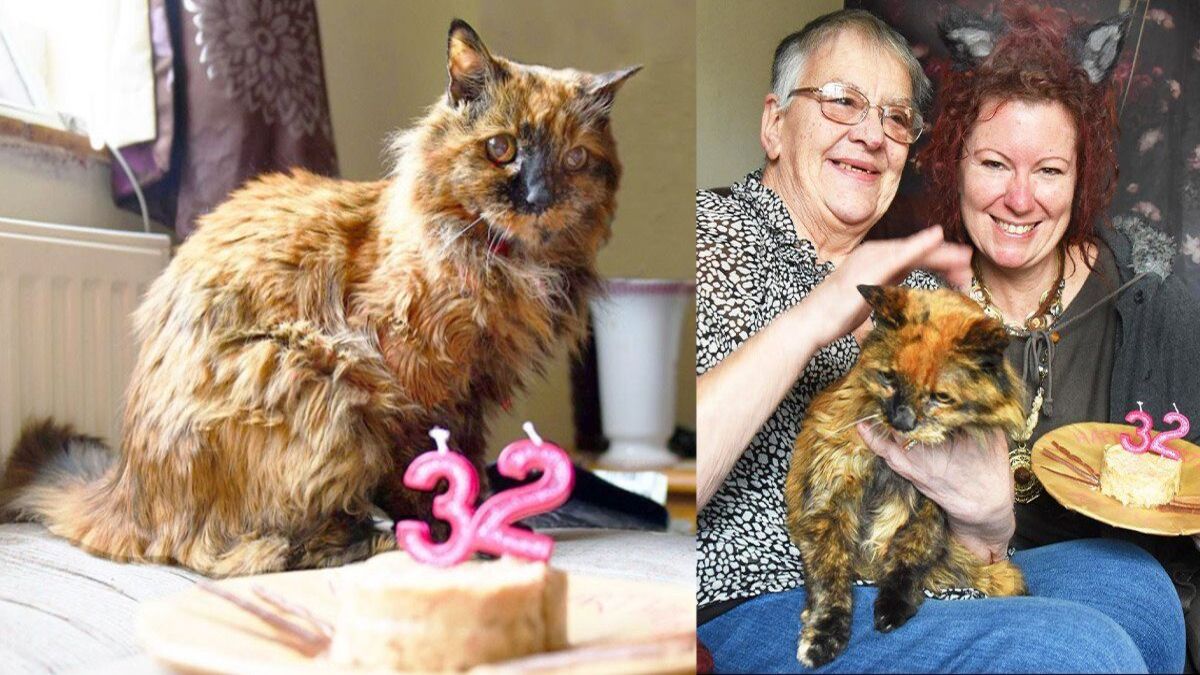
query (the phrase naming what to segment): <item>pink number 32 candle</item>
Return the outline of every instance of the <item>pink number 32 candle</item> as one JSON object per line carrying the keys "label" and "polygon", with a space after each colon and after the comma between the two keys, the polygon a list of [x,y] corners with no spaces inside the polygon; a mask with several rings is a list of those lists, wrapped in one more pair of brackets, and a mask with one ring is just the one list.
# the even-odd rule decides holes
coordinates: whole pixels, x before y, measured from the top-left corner
{"label": "pink number 32 candle", "polygon": [[411,463],[404,476],[405,486],[426,492],[434,489],[440,479],[445,479],[450,487],[434,499],[433,516],[450,524],[450,536],[445,542],[437,543],[432,540],[428,523],[407,519],[396,524],[397,542],[419,562],[439,566],[449,566],[470,558],[476,550],[496,555],[510,554],[532,560],[547,561],[553,551],[553,540],[548,536],[525,531],[512,526],[515,521],[556,508],[567,500],[574,485],[574,468],[566,452],[538,436],[531,423],[527,422],[523,427],[530,439],[517,441],[505,447],[498,457],[497,466],[502,475],[522,481],[533,471],[541,471],[541,477],[532,483],[498,493],[472,511],[479,487],[478,477],[471,463],[461,454],[450,450],[448,443],[449,432],[438,427],[430,432],[438,447],[437,451],[422,454]]}
{"label": "pink number 32 candle", "polygon": [[1170,460],[1181,460],[1181,452],[1165,446],[1169,441],[1186,436],[1190,429],[1190,420],[1179,411],[1177,406],[1173,404],[1175,410],[1164,415],[1162,422],[1169,424],[1177,424],[1176,428],[1156,434],[1152,433],[1153,420],[1149,414],[1142,410],[1143,402],[1138,401],[1139,409],[1128,413],[1125,421],[1139,425],[1136,431],[1137,440],[1136,444],[1127,434],[1120,434],[1119,439],[1121,446],[1129,452],[1138,454],[1150,451]]}

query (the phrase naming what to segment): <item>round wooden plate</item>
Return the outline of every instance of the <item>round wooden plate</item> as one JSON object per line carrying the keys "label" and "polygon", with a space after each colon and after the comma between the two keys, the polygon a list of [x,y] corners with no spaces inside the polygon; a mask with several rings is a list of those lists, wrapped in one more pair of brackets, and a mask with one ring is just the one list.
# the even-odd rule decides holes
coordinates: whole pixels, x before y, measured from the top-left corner
{"label": "round wooden plate", "polygon": [[[1052,497],[1065,507],[1082,513],[1096,520],[1118,527],[1156,535],[1187,535],[1200,533],[1200,513],[1186,513],[1155,508],[1145,508],[1125,506],[1113,498],[1101,493],[1099,489],[1046,470],[1048,468],[1068,474],[1070,470],[1045,455],[1055,441],[1083,460],[1098,474],[1101,470],[1104,448],[1117,442],[1122,432],[1134,437],[1135,427],[1129,425],[1087,422],[1064,426],[1045,434],[1035,442],[1032,453],[1032,463],[1035,474]],[[1200,447],[1181,439],[1175,439],[1166,445],[1181,453],[1183,462],[1181,485],[1178,498],[1200,503]]]}
{"label": "round wooden plate", "polygon": [[[570,646],[633,643],[645,645],[661,637],[654,649],[640,649],[635,657],[608,658],[564,668],[549,665],[533,669],[540,673],[575,672],[582,670],[592,672],[661,673],[695,672],[695,589],[687,586],[568,573],[568,637]],[[220,597],[194,587],[174,595],[144,603],[138,615],[138,639],[152,656],[169,665],[190,672],[233,673],[349,673],[380,672],[348,668],[327,660],[322,654],[310,658],[284,645],[274,628]],[[336,602],[330,581],[341,569],[291,572],[221,580],[216,585],[247,599],[254,600],[253,587],[258,586],[301,606],[330,622],[336,615]],[[505,664],[489,664],[476,669],[503,673]]]}

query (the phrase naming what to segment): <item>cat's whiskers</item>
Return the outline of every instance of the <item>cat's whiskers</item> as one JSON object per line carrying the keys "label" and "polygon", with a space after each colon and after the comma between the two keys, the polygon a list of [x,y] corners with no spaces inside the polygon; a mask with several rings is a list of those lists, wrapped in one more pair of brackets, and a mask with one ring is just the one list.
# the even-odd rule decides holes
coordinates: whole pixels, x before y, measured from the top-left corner
{"label": "cat's whiskers", "polygon": [[840,432],[852,426],[854,426],[862,422],[875,419],[880,417],[880,413],[876,413],[862,418],[854,421],[839,428],[833,433],[840,433]]}
{"label": "cat's whiskers", "polygon": [[[501,237],[504,241],[508,242],[513,239],[513,233],[511,225],[505,225],[503,234]],[[510,261],[508,255],[504,255],[499,257],[503,259],[506,263]],[[511,253],[511,242],[509,245],[510,248],[509,253]]]}
{"label": "cat's whiskers", "polygon": [[890,433],[890,429],[877,419],[880,417],[877,413],[870,422],[869,428],[876,434],[884,437],[888,437]]}
{"label": "cat's whiskers", "polygon": [[503,236],[503,233],[489,226],[487,238],[487,249],[485,253],[485,273],[490,277],[491,268],[495,260],[499,259],[496,253],[496,251]]}
{"label": "cat's whiskers", "polygon": [[484,220],[485,217],[482,213],[480,216],[466,225],[449,237],[444,239],[440,252],[440,257],[445,257],[452,245],[467,232],[472,229],[475,225]]}

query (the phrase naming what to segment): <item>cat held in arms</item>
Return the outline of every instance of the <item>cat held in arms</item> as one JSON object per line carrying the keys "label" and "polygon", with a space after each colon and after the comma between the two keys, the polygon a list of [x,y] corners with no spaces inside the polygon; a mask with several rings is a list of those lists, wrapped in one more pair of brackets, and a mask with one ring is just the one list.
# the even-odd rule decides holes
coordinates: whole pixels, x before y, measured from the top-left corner
{"label": "cat held in arms", "polygon": [[900,287],[858,286],[875,314],[875,326],[864,342],[858,362],[846,376],[813,399],[796,442],[784,491],[790,536],[802,556],[807,592],[797,657],[805,666],[818,667],[838,656],[850,639],[854,579],[875,580],[879,589],[874,611],[876,629],[887,632],[899,627],[915,614],[924,598],[923,592],[971,587],[997,597],[1025,594],[1025,585],[1019,569],[1007,559],[987,564],[951,537],[944,511],[872,452],[859,435],[855,424],[868,418],[913,445],[942,443],[957,434],[972,434],[981,444],[986,433],[998,428],[1010,436],[1024,430],[1025,388],[1003,355],[1009,339],[1001,323],[989,317],[969,298],[950,290],[910,290]]}
{"label": "cat held in arms", "polygon": [[388,180],[358,183],[297,172],[267,176],[246,185],[206,217],[151,288],[134,318],[141,349],[126,397],[121,444],[115,451],[49,421],[28,425],[10,457],[0,488],[0,509],[17,518],[35,520],[87,550],[116,560],[171,562],[217,577],[340,565],[395,546],[393,534],[374,530],[370,513],[376,504],[394,519],[431,518],[431,495],[407,490],[402,475],[414,456],[429,449],[428,429],[437,424],[452,429],[454,445],[482,468],[487,419],[563,343],[576,345],[584,334],[587,300],[600,288],[595,256],[609,236],[621,170],[609,121],[614,94],[639,67],[601,74],[526,65],[491,55],[471,26],[455,19],[448,34],[448,91],[418,123],[394,141],[395,167]]}

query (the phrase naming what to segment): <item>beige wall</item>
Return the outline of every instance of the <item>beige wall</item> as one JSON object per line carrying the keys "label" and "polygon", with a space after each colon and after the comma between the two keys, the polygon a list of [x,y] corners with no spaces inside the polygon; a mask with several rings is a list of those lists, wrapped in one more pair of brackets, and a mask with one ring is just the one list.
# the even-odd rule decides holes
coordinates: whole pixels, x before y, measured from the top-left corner
{"label": "beige wall", "polygon": [[[81,160],[65,150],[35,146],[13,138],[0,137],[0,216],[38,221],[112,229],[141,231],[143,227],[140,215],[118,209],[113,203],[109,189],[110,171],[108,163],[94,159]],[[153,232],[167,232],[164,228],[152,222]]]}
{"label": "beige wall", "polygon": [[701,188],[729,185],[763,164],[763,154],[758,139],[763,100],[770,89],[771,62],[775,48],[782,39],[818,16],[842,8],[843,0],[741,0],[735,3],[724,0],[697,0],[697,146],[696,187]]}

